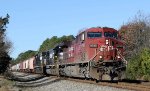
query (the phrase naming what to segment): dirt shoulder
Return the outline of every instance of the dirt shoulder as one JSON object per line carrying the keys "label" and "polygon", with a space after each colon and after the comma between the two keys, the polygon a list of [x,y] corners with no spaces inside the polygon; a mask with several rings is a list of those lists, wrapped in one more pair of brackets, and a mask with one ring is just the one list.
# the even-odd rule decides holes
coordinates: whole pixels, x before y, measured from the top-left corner
{"label": "dirt shoulder", "polygon": [[0,76],[0,91],[15,91],[10,89],[13,88],[13,81],[8,80],[3,77],[5,76]]}

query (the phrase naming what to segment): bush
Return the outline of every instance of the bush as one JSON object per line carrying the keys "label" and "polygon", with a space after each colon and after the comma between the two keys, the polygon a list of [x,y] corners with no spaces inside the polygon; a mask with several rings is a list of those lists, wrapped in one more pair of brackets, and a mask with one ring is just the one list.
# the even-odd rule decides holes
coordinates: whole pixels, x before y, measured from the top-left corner
{"label": "bush", "polygon": [[144,48],[139,54],[133,57],[131,57],[133,58],[129,60],[127,70],[126,72],[127,78],[132,79],[139,79],[146,80],[150,80],[150,49],[146,48]]}

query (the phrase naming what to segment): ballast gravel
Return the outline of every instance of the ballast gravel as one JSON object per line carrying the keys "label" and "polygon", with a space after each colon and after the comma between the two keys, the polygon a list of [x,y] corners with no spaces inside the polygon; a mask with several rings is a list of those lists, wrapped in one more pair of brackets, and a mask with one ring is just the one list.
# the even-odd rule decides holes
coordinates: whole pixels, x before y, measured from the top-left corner
{"label": "ballast gravel", "polygon": [[130,90],[117,88],[105,86],[101,86],[87,83],[83,83],[77,82],[66,80],[61,80],[53,83],[38,87],[32,87],[22,88],[19,90],[24,91],[132,91]]}

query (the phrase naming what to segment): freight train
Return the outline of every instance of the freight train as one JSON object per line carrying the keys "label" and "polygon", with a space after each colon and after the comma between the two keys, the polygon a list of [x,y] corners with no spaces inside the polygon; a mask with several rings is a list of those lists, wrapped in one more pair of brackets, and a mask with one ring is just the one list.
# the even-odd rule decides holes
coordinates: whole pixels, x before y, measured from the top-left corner
{"label": "freight train", "polygon": [[96,81],[105,80],[110,80],[110,81],[123,79],[125,75],[124,74],[126,69],[127,61],[124,59],[123,54],[124,48],[124,44],[121,40],[121,36],[119,35],[118,31],[112,28],[104,27],[93,27],[95,28],[90,28],[83,31],[79,33],[73,41],[65,41],[57,45],[52,49],[45,51],[46,52],[37,53],[34,57],[27,60],[12,67],[13,70],[23,71],[28,72],[32,72],[47,75],[47,74],[52,75],[83,78],[90,79],[95,79]]}

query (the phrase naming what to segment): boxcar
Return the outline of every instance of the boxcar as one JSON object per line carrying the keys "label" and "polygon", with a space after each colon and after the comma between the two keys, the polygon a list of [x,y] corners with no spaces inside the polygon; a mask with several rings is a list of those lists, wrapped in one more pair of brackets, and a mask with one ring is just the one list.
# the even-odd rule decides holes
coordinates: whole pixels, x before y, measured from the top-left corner
{"label": "boxcar", "polygon": [[29,66],[29,72],[33,73],[34,71],[33,62],[35,59],[35,57],[30,58],[28,59],[29,63],[28,62]]}
{"label": "boxcar", "polygon": [[20,63],[16,64],[16,71],[19,71],[20,70],[19,65],[20,67]]}
{"label": "boxcar", "polygon": [[19,70],[20,69],[19,71],[23,72],[23,62],[20,62]]}
{"label": "boxcar", "polygon": [[12,71],[16,71],[16,65],[13,65],[11,68]]}

